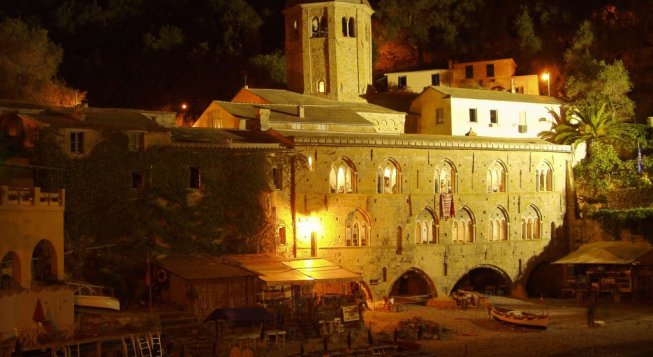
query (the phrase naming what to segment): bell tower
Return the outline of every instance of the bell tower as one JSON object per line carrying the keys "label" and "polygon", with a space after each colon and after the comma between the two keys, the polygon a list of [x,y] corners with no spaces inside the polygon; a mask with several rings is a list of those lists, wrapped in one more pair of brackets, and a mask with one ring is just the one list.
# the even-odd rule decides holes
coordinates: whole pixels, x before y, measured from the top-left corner
{"label": "bell tower", "polygon": [[372,49],[371,18],[373,10],[367,0],[288,0],[284,11],[285,19],[285,41],[288,82],[288,88],[295,92],[347,102],[364,101],[362,97],[372,83]]}

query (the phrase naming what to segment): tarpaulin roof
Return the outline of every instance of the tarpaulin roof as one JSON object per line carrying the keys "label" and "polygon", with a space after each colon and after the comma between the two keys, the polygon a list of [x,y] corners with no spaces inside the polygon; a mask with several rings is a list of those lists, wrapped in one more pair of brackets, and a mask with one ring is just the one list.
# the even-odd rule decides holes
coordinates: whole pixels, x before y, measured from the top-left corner
{"label": "tarpaulin roof", "polygon": [[206,317],[204,321],[205,322],[213,320],[227,320],[235,322],[253,322],[274,321],[274,316],[262,307],[241,307],[239,308],[220,308],[215,310]]}
{"label": "tarpaulin roof", "polygon": [[639,258],[651,251],[653,248],[648,243],[638,243],[615,241],[604,241],[592,243],[583,244],[577,250],[552,263],[555,264],[609,264],[620,265],[635,264]]}
{"label": "tarpaulin roof", "polygon": [[243,268],[257,273],[260,279],[271,285],[278,284],[309,284],[318,281],[349,280],[356,280],[361,276],[327,260],[319,258],[290,260],[284,261],[277,257],[266,255],[245,255],[243,256],[233,256],[228,259],[240,264]]}
{"label": "tarpaulin roof", "polygon": [[239,278],[251,276],[255,278],[256,274],[240,267],[224,263],[214,258],[206,257],[199,257],[181,256],[179,257],[166,257],[158,260],[158,264],[170,272],[179,276],[184,279],[189,280],[219,279],[232,278]]}

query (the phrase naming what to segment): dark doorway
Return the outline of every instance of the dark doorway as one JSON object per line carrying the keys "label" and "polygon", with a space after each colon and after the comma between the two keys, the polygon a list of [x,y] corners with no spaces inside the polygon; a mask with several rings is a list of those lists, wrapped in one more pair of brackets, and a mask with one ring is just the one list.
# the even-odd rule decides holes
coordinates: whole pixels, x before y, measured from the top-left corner
{"label": "dark doorway", "polygon": [[393,284],[389,295],[399,301],[404,300],[411,302],[421,302],[437,295],[433,284],[431,280],[424,272],[415,269],[411,269],[402,274]]}
{"label": "dark doorway", "polygon": [[505,274],[497,270],[490,268],[481,267],[473,269],[463,276],[456,284],[452,290],[452,292],[459,290],[476,291],[484,294],[493,295],[510,295],[511,281]]}

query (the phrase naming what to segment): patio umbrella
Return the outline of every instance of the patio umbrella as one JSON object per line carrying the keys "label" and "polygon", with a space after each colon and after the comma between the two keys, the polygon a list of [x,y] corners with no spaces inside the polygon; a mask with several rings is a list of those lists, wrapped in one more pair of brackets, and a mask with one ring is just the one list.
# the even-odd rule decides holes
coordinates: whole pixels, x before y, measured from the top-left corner
{"label": "patio umbrella", "polygon": [[304,347],[302,342],[300,345],[300,356],[303,357],[304,355]]}
{"label": "patio umbrella", "polygon": [[40,299],[37,299],[37,301],[35,309],[33,315],[33,320],[38,323],[41,323],[45,321],[45,316],[42,305]]}
{"label": "patio umbrella", "polygon": [[398,332],[397,328],[395,328],[393,334],[393,342],[396,344],[398,340]]}
{"label": "patio umbrella", "polygon": [[351,332],[348,332],[347,339],[347,343],[348,349],[351,349],[352,343],[352,341]]}
{"label": "patio umbrella", "polygon": [[323,338],[323,351],[325,355],[328,355],[328,343],[327,338],[325,335]]}
{"label": "patio umbrella", "polygon": [[368,329],[368,342],[371,347],[373,344],[373,339],[371,329]]}

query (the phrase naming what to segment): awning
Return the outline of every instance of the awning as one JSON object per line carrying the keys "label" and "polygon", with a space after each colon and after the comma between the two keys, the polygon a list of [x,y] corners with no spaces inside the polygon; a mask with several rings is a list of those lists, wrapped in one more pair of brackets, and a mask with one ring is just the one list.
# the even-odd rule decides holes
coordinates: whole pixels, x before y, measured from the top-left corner
{"label": "awning", "polygon": [[650,252],[653,248],[648,243],[636,243],[616,241],[601,241],[603,242],[590,243],[581,245],[577,250],[551,264],[595,264],[618,265],[634,264],[638,258]]}
{"label": "awning", "polygon": [[235,262],[242,267],[258,274],[260,279],[271,285],[286,284],[294,285],[301,284],[310,284],[320,281],[354,281],[359,279],[360,275],[350,271],[327,260],[319,258],[288,260],[282,260],[277,257],[266,255],[247,255],[245,256],[232,256],[228,259]]}

